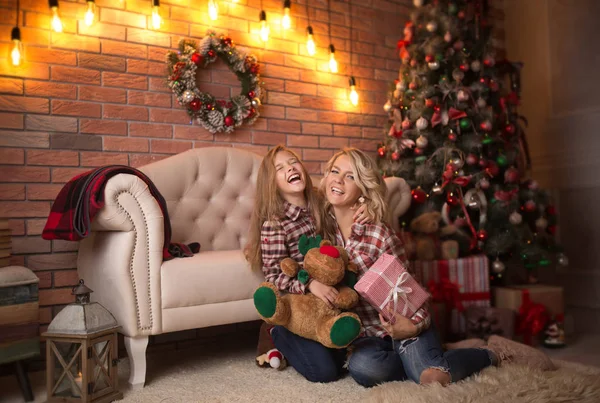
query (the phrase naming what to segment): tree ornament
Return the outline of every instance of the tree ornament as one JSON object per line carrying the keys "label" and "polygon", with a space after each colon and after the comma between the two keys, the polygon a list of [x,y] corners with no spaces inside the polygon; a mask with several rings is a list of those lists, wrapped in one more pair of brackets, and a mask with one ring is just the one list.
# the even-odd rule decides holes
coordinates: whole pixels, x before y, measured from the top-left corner
{"label": "tree ornament", "polygon": [[386,150],[384,146],[378,148],[378,153],[379,157],[384,157],[386,153]]}
{"label": "tree ornament", "polygon": [[411,196],[414,202],[418,204],[420,204],[424,203],[427,199],[427,194],[419,187],[416,188],[411,191]]}
{"label": "tree ornament", "polygon": [[192,91],[188,90],[185,90],[182,95],[183,104],[184,103],[189,103],[193,100],[194,100],[195,95]]}
{"label": "tree ornament", "polygon": [[481,156],[479,160],[479,166],[483,169],[485,169],[488,165],[488,161]]}
{"label": "tree ornament", "polygon": [[566,267],[569,265],[569,261],[567,256],[563,253],[559,253],[557,256],[557,261],[560,266]]}
{"label": "tree ornament", "polygon": [[488,234],[486,230],[484,229],[480,229],[477,233],[477,238],[478,240],[483,242],[487,240],[488,238]]}
{"label": "tree ornament", "polygon": [[390,111],[392,109],[392,105],[389,99],[384,105],[383,108],[386,113]]}
{"label": "tree ornament", "polygon": [[465,102],[469,99],[469,95],[467,91],[461,90],[460,89],[457,93],[457,100],[460,102]]}
{"label": "tree ornament", "polygon": [[514,124],[510,123],[508,123],[504,128],[504,132],[507,134],[512,135],[516,132],[516,128]]}
{"label": "tree ornament", "polygon": [[211,59],[216,57],[216,53],[215,50],[211,49],[207,52],[207,54]]}
{"label": "tree ornament", "polygon": [[193,53],[191,57],[191,61],[197,66],[199,67],[202,65],[203,61],[203,56],[196,52],[197,53]]}
{"label": "tree ornament", "polygon": [[459,81],[459,82],[463,80],[464,76],[464,72],[459,69],[455,69],[452,74],[454,80]]}
{"label": "tree ornament", "polygon": [[528,187],[530,190],[534,190],[538,189],[539,185],[537,181],[533,180],[531,180],[528,185]]}
{"label": "tree ornament", "polygon": [[453,169],[457,170],[461,169],[464,165],[464,161],[459,157],[455,157],[450,160],[451,166],[452,164]]}
{"label": "tree ornament", "polygon": [[518,225],[522,223],[522,215],[515,211],[509,215],[509,222],[514,225]]}
{"label": "tree ornament", "polygon": [[471,62],[471,70],[474,72],[479,72],[481,69],[481,62],[478,60],[473,60],[475,61]]}
{"label": "tree ornament", "polygon": [[251,99],[255,98],[256,94],[254,91],[249,91],[248,94],[248,98]]}
{"label": "tree ornament", "polygon": [[189,104],[190,109],[195,112],[196,112],[201,109],[202,105],[202,103],[198,98],[194,98]]}
{"label": "tree ornament", "polygon": [[461,118],[459,122],[459,124],[460,128],[464,130],[469,128],[471,124],[471,122],[469,118]]}
{"label": "tree ornament", "polygon": [[489,87],[492,92],[495,92],[499,90],[499,86],[498,82],[492,79],[489,83]]}
{"label": "tree ornament", "polygon": [[396,89],[400,91],[405,91],[407,87],[406,82],[403,80],[399,80],[396,84]]}
{"label": "tree ornament", "polygon": [[391,154],[391,157],[393,161],[398,161],[400,158],[400,153],[396,151]]}
{"label": "tree ornament", "polygon": [[253,100],[252,98],[251,105],[255,108],[256,108],[260,106],[261,104],[261,102],[259,98],[254,98]]}
{"label": "tree ornament", "polygon": [[528,200],[524,205],[524,210],[528,212],[533,212],[535,211],[537,207],[535,202],[532,200]]}
{"label": "tree ornament", "polygon": [[549,225],[546,230],[550,235],[555,235],[556,233],[557,227],[554,225]]}
{"label": "tree ornament", "polygon": [[438,61],[428,62],[428,67],[429,69],[434,71],[439,69],[440,67],[440,63]]}
{"label": "tree ornament", "polygon": [[[508,164],[508,160],[506,156],[501,154],[501,155],[498,156],[496,160],[497,164],[502,167],[506,166]],[[497,175],[496,173],[494,176]]]}
{"label": "tree ornament", "polygon": [[405,118],[402,122],[401,126],[402,130],[408,130],[410,128],[411,124],[409,119],[407,118]]}
{"label": "tree ornament", "polygon": [[460,10],[457,15],[459,19],[464,19],[465,17],[465,12],[464,10]]}
{"label": "tree ornament", "polygon": [[505,172],[504,177],[506,183],[518,183],[518,182],[520,178],[520,174],[518,169],[514,167],[510,167],[512,168],[508,168]]}
{"label": "tree ornament", "polygon": [[446,202],[451,206],[455,206],[459,204],[460,200],[459,198],[454,192],[450,191],[448,191],[446,197]]}
{"label": "tree ornament", "polygon": [[418,130],[422,130],[426,129],[428,125],[428,120],[423,117],[421,117],[417,120],[416,125],[416,126]]}
{"label": "tree ornament", "polygon": [[479,97],[476,102],[477,106],[481,109],[485,108],[487,105],[486,100],[481,97]]}
{"label": "tree ornament", "polygon": [[435,57],[431,54],[427,54],[425,57],[425,62],[429,63],[435,61]]}
{"label": "tree ornament", "polygon": [[495,273],[503,273],[505,270],[505,264],[497,258],[496,259],[492,265],[492,271]]}
{"label": "tree ornament", "polygon": [[494,177],[498,175],[500,171],[500,169],[497,163],[493,161],[488,161],[486,169],[489,174],[493,177]]}
{"label": "tree ornament", "polygon": [[418,62],[414,59],[410,60],[410,63],[409,63],[411,67],[416,67]]}
{"label": "tree ornament", "polygon": [[479,187],[484,190],[486,190],[490,187],[490,183],[488,179],[487,178],[483,178],[477,183],[479,183]]}
{"label": "tree ornament", "polygon": [[477,156],[475,154],[471,153],[467,156],[466,160],[467,164],[471,166],[473,166],[477,164],[479,160]]}
{"label": "tree ornament", "polygon": [[208,110],[209,111],[214,109],[213,105],[210,103],[208,103],[204,105],[206,110]]}
{"label": "tree ornament", "polygon": [[546,214],[548,214],[550,216],[555,216],[557,213],[556,208],[552,205],[548,205],[546,208]]}
{"label": "tree ornament", "polygon": [[422,148],[418,148],[418,147],[413,149],[413,153],[418,156],[420,156],[424,153],[424,149]]}
{"label": "tree ornament", "polygon": [[492,129],[492,123],[488,120],[484,120],[484,121],[480,123],[480,126],[481,130],[486,131],[491,131]]}
{"label": "tree ornament", "polygon": [[548,226],[548,220],[543,217],[539,217],[535,222],[535,225],[538,230],[545,230]]}
{"label": "tree ornament", "polygon": [[225,126],[229,127],[233,125],[235,123],[234,119],[230,116],[226,116],[224,120],[224,122]]}
{"label": "tree ornament", "polygon": [[432,33],[436,31],[438,26],[436,22],[435,21],[431,21],[427,23],[426,28],[430,33]]}
{"label": "tree ornament", "polygon": [[421,149],[423,149],[427,147],[429,141],[428,140],[425,136],[420,135],[417,139],[416,142],[416,146]]}
{"label": "tree ornament", "polygon": [[432,189],[432,193],[435,195],[441,195],[443,192],[443,187],[438,184],[440,183],[436,183]]}
{"label": "tree ornament", "polygon": [[414,6],[418,8],[422,6],[424,4],[424,0],[413,0],[413,2]]}
{"label": "tree ornament", "polygon": [[465,63],[462,63],[459,67],[461,71],[466,72],[469,70],[469,66],[468,62],[463,62]]}
{"label": "tree ornament", "polygon": [[412,81],[409,85],[409,89],[414,91],[415,90],[418,88],[418,84],[414,81]]}
{"label": "tree ornament", "polygon": [[445,42],[450,43],[452,40],[453,39],[451,33],[448,31],[447,31],[444,36],[444,38]]}
{"label": "tree ornament", "polygon": [[456,51],[460,51],[464,46],[464,42],[460,40],[459,40],[454,43],[453,47]]}
{"label": "tree ornament", "polygon": [[434,99],[428,98],[425,100],[425,105],[427,108],[431,108],[434,107],[435,103]]}
{"label": "tree ornament", "polygon": [[491,67],[495,65],[495,60],[493,56],[491,55],[487,55],[484,59],[484,65],[487,67]]}
{"label": "tree ornament", "polygon": [[456,133],[455,133],[452,131],[450,131],[448,135],[448,140],[452,141],[453,142],[457,141],[457,137]]}

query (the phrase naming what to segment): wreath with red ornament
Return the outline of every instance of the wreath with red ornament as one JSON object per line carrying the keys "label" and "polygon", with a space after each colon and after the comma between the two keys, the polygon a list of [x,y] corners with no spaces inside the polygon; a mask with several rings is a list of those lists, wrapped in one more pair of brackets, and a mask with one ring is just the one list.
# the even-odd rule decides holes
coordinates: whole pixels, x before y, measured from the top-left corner
{"label": "wreath with red ornament", "polygon": [[[195,120],[212,133],[223,132],[230,133],[243,124],[252,124],[259,116],[259,108],[263,91],[259,81],[259,66],[256,57],[236,48],[231,39],[223,35],[217,36],[215,32],[209,31],[207,35],[197,43],[192,40],[182,39],[179,43],[178,52],[169,51],[167,55],[168,73],[167,84],[176,96],[179,104],[185,107],[193,122]],[[223,60],[240,81],[242,88],[241,93],[227,100],[217,99],[209,93],[200,91],[196,84],[197,70],[206,67],[218,59]]]}

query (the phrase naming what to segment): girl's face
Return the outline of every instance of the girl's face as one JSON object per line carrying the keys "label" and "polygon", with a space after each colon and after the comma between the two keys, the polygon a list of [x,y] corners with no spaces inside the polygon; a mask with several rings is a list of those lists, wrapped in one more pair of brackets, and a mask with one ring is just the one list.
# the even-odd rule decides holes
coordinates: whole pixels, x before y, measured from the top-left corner
{"label": "girl's face", "polygon": [[334,161],[331,169],[326,178],[326,189],[325,189],[327,200],[335,207],[351,207],[355,205],[362,193],[355,181],[355,173],[350,162],[350,158],[346,155],[342,155]]}
{"label": "girl's face", "polygon": [[292,198],[303,194],[306,184],[306,180],[304,170],[300,161],[290,153],[287,151],[280,151],[275,156],[274,161],[275,175],[277,187],[283,198],[288,201]]}

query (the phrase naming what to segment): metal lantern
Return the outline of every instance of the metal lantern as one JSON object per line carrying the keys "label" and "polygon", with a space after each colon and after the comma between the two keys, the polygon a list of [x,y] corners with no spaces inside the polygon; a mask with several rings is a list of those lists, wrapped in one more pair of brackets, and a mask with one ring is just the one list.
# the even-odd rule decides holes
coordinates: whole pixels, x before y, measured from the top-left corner
{"label": "metal lantern", "polygon": [[47,402],[109,402],[123,398],[122,393],[118,391],[117,356],[117,333],[120,328],[112,314],[97,302],[90,303],[90,290],[81,279],[79,285],[73,288],[76,301],[63,309],[50,324],[47,331],[41,335],[46,339],[47,373]]}

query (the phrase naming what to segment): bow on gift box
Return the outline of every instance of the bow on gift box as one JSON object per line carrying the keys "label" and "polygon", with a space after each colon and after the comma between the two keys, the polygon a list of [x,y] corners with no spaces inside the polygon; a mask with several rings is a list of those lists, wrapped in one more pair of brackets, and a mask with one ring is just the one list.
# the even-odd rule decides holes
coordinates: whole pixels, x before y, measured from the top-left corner
{"label": "bow on gift box", "polygon": [[458,284],[453,283],[447,278],[442,278],[438,284],[433,279],[428,282],[428,287],[434,302],[441,302],[445,304],[449,313],[453,308],[460,312],[464,311],[464,307],[461,300],[460,293],[460,288]]}
{"label": "bow on gift box", "polygon": [[401,313],[402,316],[407,316],[408,310],[415,311],[415,310],[408,300],[408,294],[413,292],[412,288],[404,286],[402,285],[409,280],[409,273],[407,272],[402,273],[398,278],[394,284],[383,272],[375,270],[388,284],[391,288],[389,295],[379,307],[383,311],[390,301],[393,300],[393,312],[397,312],[398,300],[399,297],[404,301],[404,307]]}
{"label": "bow on gift box", "polygon": [[540,333],[544,328],[549,319],[548,313],[544,305],[539,303],[535,303],[531,300],[529,290],[522,290],[522,303],[519,309],[519,316],[518,314],[519,325],[517,331],[518,333],[523,335],[525,344],[532,344],[532,339]]}

